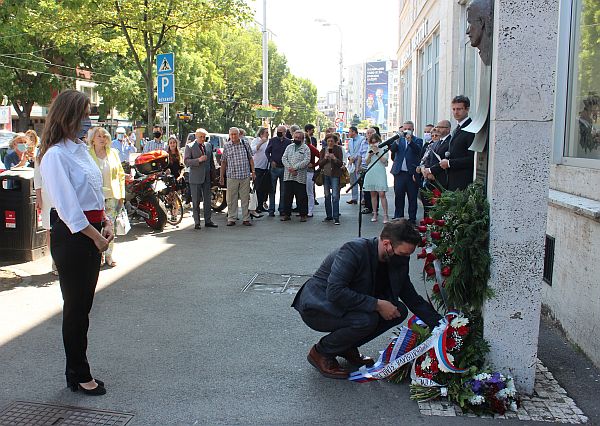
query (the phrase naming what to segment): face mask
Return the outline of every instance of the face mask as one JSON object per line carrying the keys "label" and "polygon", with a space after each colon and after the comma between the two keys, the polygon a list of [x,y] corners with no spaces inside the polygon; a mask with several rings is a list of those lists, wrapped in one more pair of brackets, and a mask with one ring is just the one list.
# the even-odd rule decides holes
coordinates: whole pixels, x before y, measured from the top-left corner
{"label": "face mask", "polygon": [[117,134],[117,140],[121,141],[122,139],[123,141],[123,134]]}
{"label": "face mask", "polygon": [[162,133],[160,132],[154,132],[153,135],[156,139],[160,138],[162,135]]}
{"label": "face mask", "polygon": [[277,137],[282,138],[284,134],[282,133],[284,132],[277,132]]}
{"label": "face mask", "polygon": [[412,130],[406,130],[405,133],[406,136],[412,136],[413,133]]}
{"label": "face mask", "polygon": [[423,137],[424,141],[429,142],[427,141],[431,141],[432,138],[431,133],[424,133]]}
{"label": "face mask", "polygon": [[298,145],[302,144],[302,140],[294,140],[294,142],[297,146]]}
{"label": "face mask", "polygon": [[86,136],[88,131],[91,127],[91,119],[88,117],[86,117],[81,120],[80,127],[80,129],[76,137],[80,139]]}
{"label": "face mask", "polygon": [[18,143],[20,144],[17,144],[17,149],[21,152],[23,152],[27,150],[27,145],[22,143]]}

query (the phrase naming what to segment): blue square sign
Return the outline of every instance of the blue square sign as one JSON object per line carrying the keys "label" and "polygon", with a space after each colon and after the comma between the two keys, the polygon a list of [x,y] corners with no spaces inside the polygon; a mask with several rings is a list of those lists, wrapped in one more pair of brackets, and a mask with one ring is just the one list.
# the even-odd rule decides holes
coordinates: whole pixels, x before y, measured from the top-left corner
{"label": "blue square sign", "polygon": [[174,73],[174,53],[167,53],[163,54],[158,54],[156,58],[157,71],[157,75],[172,74]]}
{"label": "blue square sign", "polygon": [[175,102],[175,85],[174,74],[167,74],[163,75],[157,75],[157,96],[159,104],[167,104]]}

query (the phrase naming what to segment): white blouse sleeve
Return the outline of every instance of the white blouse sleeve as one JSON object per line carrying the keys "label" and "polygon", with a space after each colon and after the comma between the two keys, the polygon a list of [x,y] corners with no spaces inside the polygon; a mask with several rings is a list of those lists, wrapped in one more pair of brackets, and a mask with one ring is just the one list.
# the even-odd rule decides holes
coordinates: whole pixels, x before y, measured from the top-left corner
{"label": "white blouse sleeve", "polygon": [[55,149],[50,149],[44,156],[42,160],[41,171],[42,179],[44,183],[44,191],[50,198],[61,220],[65,223],[72,233],[79,232],[87,227],[89,223],[80,205],[74,188],[69,178],[69,173],[62,160],[59,152]]}
{"label": "white blouse sleeve", "polygon": [[34,167],[34,189],[42,189],[42,178],[40,169],[40,165],[37,159],[36,160]]}

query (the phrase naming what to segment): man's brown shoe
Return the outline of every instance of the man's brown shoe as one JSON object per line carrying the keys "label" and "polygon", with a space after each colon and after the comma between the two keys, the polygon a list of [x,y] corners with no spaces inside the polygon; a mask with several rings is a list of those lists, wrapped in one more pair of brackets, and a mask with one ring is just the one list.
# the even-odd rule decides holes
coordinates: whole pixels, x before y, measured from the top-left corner
{"label": "man's brown shoe", "polygon": [[318,370],[325,377],[336,379],[347,379],[349,375],[349,371],[342,368],[334,357],[323,355],[318,353],[314,345],[309,352],[307,358],[308,362]]}
{"label": "man's brown shoe", "polygon": [[352,348],[341,354],[339,356],[347,360],[351,364],[358,366],[364,365],[368,367],[372,367],[374,365],[375,361],[371,358],[360,354],[357,348]]}

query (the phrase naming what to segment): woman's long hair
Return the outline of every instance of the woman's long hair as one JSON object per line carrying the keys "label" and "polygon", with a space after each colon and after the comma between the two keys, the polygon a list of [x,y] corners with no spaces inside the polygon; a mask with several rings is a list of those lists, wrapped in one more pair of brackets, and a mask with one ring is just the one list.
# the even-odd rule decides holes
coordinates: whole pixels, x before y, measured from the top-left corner
{"label": "woman's long hair", "polygon": [[62,92],[54,99],[49,109],[41,139],[41,144],[38,158],[41,164],[43,156],[49,148],[58,143],[64,139],[75,139],[80,128],[81,121],[88,114],[87,109],[90,104],[90,100],[84,93],[74,90],[69,89]]}

